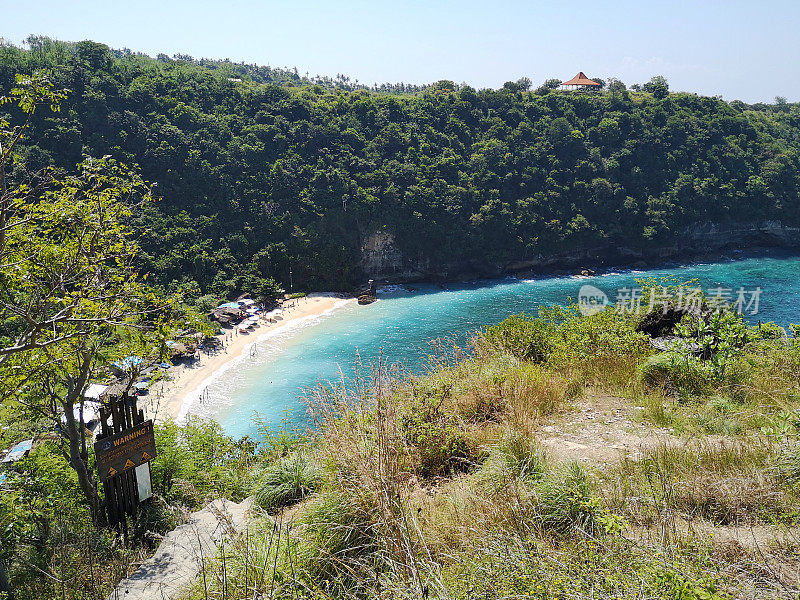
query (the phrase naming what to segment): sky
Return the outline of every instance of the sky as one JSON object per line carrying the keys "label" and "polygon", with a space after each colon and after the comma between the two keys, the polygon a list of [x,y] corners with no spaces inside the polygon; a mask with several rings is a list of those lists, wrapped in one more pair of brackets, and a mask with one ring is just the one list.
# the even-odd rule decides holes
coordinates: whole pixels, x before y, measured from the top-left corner
{"label": "sky", "polygon": [[772,101],[776,95],[800,102],[800,3],[796,0],[591,1],[487,0],[368,1],[304,0],[285,1],[231,0],[223,2],[172,0],[100,1],[64,0],[0,0],[0,37],[19,46],[30,33],[68,41],[92,40],[149,54],[181,54],[283,67],[297,67],[301,74],[336,76],[339,72],[366,84],[389,82],[428,83],[442,79],[465,82],[477,88],[497,87],[526,75],[537,85],[548,78],[571,79],[579,70],[591,77],[617,77],[627,84],[647,82],[653,75],[665,75],[672,89],[750,102]]}

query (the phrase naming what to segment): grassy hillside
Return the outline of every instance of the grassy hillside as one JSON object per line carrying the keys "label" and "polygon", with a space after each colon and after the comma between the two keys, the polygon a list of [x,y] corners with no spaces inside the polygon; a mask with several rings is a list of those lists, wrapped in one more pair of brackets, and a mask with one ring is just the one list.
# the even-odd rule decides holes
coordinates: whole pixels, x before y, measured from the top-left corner
{"label": "grassy hillside", "polygon": [[607,311],[585,318],[573,310],[555,309],[535,318],[515,316],[479,335],[465,355],[450,352],[435,359],[428,376],[397,379],[383,365],[373,365],[348,385],[349,392],[319,389],[310,404],[321,426],[319,433],[272,454],[254,478],[253,493],[266,513],[224,556],[210,562],[206,577],[187,598],[243,598],[261,594],[279,598],[641,598],[687,599],[795,597],[800,589],[800,542],[798,536],[800,397],[800,345],[775,326],[746,327],[734,314],[683,318],[684,334],[712,351],[706,361],[682,350],[656,353],[637,329],[639,320]]}
{"label": "grassy hillside", "polygon": [[542,309],[537,317],[518,315],[483,331],[464,349],[440,343],[425,374],[413,377],[385,364],[363,365],[339,387],[321,387],[309,395],[309,407],[317,428],[308,432],[270,430],[259,445],[252,439],[230,440],[217,425],[194,421],[182,429],[168,423],[157,428],[158,455],[152,464],[155,499],[134,523],[130,543],[124,546],[112,532],[92,529],[75,480],[55,442],[42,444],[8,476],[0,506],[1,556],[19,600],[54,598],[101,599],[158,544],[158,537],[212,498],[255,498],[258,509],[248,531],[206,562],[203,578],[185,596],[193,599],[298,598],[661,598],[666,599],[795,598],[800,590],[800,346],[795,325],[789,333],[770,323],[749,328],[736,313],[713,313],[707,305],[700,314],[686,315],[672,331],[683,341],[668,352],[657,352],[641,330],[642,317],[607,310],[585,317],[575,307]]}
{"label": "grassy hillside", "polygon": [[796,226],[800,213],[800,162],[796,132],[800,119],[798,108],[789,104],[751,106],[683,93],[615,91],[601,94],[566,93],[512,83],[499,90],[478,90],[444,81],[409,94],[357,89],[345,80],[314,80],[267,67],[159,56],[155,59],[89,42],[67,44],[36,37],[28,51],[8,45],[0,46],[0,89],[10,89],[14,73],[47,69],[56,85],[71,90],[59,116],[41,115],[23,157],[28,170],[52,164],[71,169],[83,155],[110,155],[139,165],[164,199],[138,218],[145,267],[165,286],[199,286],[201,292],[224,295],[245,289],[270,291],[288,284],[290,268],[296,284],[308,288],[347,289],[374,273],[362,269],[362,246],[373,232],[392,235],[399,260],[392,268],[435,273],[502,267],[506,263],[567,250],[597,246],[651,247],[671,243],[688,224],[707,221],[754,223],[773,218]]}

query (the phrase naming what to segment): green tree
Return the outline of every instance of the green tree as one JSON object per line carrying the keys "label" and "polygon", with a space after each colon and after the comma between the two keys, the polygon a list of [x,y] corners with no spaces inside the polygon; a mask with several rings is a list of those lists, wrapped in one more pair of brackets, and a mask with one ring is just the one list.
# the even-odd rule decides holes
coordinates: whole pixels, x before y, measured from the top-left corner
{"label": "green tree", "polygon": [[668,95],[669,91],[669,86],[665,77],[658,75],[650,79],[650,81],[642,86],[643,91],[652,93],[655,98],[662,99]]}
{"label": "green tree", "polygon": [[[76,175],[59,176],[52,168],[37,174],[34,181],[8,188],[3,178],[2,221],[0,247],[0,400],[15,403],[20,415],[48,422],[62,433],[62,453],[75,472],[96,524],[104,522],[98,485],[91,471],[81,407],[76,420],[74,406],[82,407],[82,395],[91,377],[106,363],[136,344],[124,343],[120,331],[155,329],[142,321],[161,309],[158,299],[142,284],[134,264],[136,246],[126,225],[132,216],[131,206],[150,199],[150,189],[135,171],[106,158],[81,162]],[[10,95],[29,119],[39,105],[49,102],[55,111],[64,92],[55,92],[44,76],[20,77]],[[27,125],[14,128],[5,122],[0,133],[4,149],[0,168],[20,158],[12,153]]]}

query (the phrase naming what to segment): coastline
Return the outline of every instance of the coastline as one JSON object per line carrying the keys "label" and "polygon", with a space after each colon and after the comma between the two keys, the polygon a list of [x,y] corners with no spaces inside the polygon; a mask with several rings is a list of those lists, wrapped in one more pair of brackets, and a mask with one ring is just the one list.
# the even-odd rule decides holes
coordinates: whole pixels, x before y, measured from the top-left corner
{"label": "coastline", "polygon": [[[199,362],[175,366],[167,372],[168,377],[154,384],[147,396],[142,397],[140,406],[144,408],[148,417],[161,422],[170,419],[180,424],[185,422],[206,388],[226,371],[239,368],[238,362],[245,360],[252,345],[268,337],[324,315],[349,302],[355,302],[356,298],[334,293],[313,293],[299,300],[294,307],[287,307],[292,301],[286,302],[282,320],[272,323],[261,322],[250,334],[237,335],[232,328],[223,328],[224,348],[212,354],[203,353]],[[683,262],[668,260],[655,261],[648,265],[598,265],[594,277],[602,277],[662,268],[686,267],[719,262],[736,262],[758,257],[775,257],[800,256],[800,252],[788,249],[754,248],[746,250],[704,255],[702,259]],[[587,277],[566,269],[542,270],[534,273],[528,272],[507,273],[499,278],[488,278],[436,280],[407,282],[400,280],[378,283],[378,298],[397,290],[420,292],[414,285],[427,283],[441,290],[456,288],[460,285],[491,284],[509,280],[530,281],[553,278],[582,279]]]}
{"label": "coastline", "polygon": [[223,339],[224,346],[213,353],[201,353],[201,359],[195,363],[178,365],[171,368],[166,378],[156,383],[147,396],[142,398],[147,417],[159,422],[172,420],[180,424],[186,420],[191,413],[191,408],[199,399],[206,387],[224,372],[235,366],[236,360],[243,358],[252,346],[264,337],[285,329],[294,327],[303,322],[320,317],[354,300],[330,293],[312,293],[306,297],[284,302],[283,318],[273,323],[260,321],[250,334],[238,334],[234,328],[222,328],[222,335],[217,337]]}

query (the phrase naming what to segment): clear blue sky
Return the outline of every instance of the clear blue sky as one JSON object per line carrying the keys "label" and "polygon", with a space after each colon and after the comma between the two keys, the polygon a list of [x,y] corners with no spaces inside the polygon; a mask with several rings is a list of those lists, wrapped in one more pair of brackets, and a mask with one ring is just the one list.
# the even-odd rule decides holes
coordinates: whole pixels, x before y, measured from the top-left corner
{"label": "clear blue sky", "polygon": [[364,83],[405,81],[422,84],[445,78],[479,87],[496,87],[525,75],[538,83],[549,77],[570,78],[581,69],[590,77],[618,77],[628,84],[647,81],[653,75],[664,74],[673,88],[746,101],[770,101],[777,95],[800,101],[800,2],[785,0],[602,1],[442,0],[371,1],[301,0],[279,2],[250,0],[213,1],[134,0],[130,1],[0,0],[0,36],[18,45],[31,32],[69,41],[89,39],[154,55],[179,53],[296,68],[302,73],[328,75],[345,74]]}

